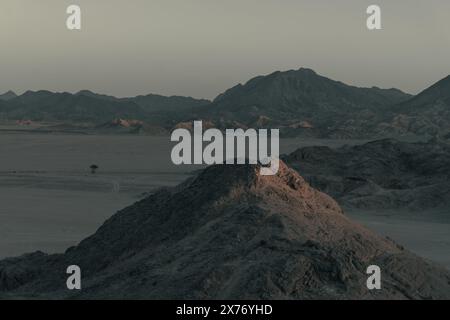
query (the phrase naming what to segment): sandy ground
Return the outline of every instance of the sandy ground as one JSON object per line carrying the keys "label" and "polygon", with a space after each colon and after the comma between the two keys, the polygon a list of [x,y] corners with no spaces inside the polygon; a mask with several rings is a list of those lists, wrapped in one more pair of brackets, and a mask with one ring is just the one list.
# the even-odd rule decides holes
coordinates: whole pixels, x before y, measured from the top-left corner
{"label": "sandy ground", "polygon": [[[0,163],[0,258],[38,250],[46,252],[62,252],[92,233],[109,217],[117,211],[133,203],[158,187],[175,185],[187,178],[187,173],[195,168],[176,167],[170,163],[170,147],[167,142],[169,138],[117,136],[50,135],[40,134],[0,134],[1,159]],[[100,168],[95,175],[90,174],[90,164],[97,164]]]}
{"label": "sandy ground", "polygon": [[[193,171],[200,167],[186,166],[179,167],[172,165],[170,158],[171,145],[168,137],[126,136],[49,135],[43,134],[0,134],[0,258],[19,255],[28,252],[39,250],[50,253],[63,251],[94,232],[105,220],[117,211],[141,198],[147,193],[159,187],[175,185],[182,181]],[[375,231],[392,238],[410,250],[426,258],[432,259],[450,268],[450,225],[433,220],[425,221],[406,219],[403,213],[401,219],[364,212],[350,212],[353,218]],[[286,139],[281,141],[281,152],[286,153],[307,145],[321,145],[338,146],[346,143],[353,144],[359,141],[347,141]],[[93,175],[88,171],[91,164],[96,164],[100,167],[97,174]]]}
{"label": "sandy ground", "polygon": [[389,237],[409,250],[420,256],[437,262],[450,269],[450,224],[433,220],[429,221],[410,219],[401,218],[385,215],[376,215],[372,212],[352,211],[347,211],[347,214],[352,218],[365,226],[381,235]]}
{"label": "sandy ground", "polygon": [[62,252],[69,247],[76,244],[82,239],[91,234],[109,217],[117,211],[131,204],[144,196],[144,193],[153,190],[161,185],[175,185],[185,178],[185,175],[161,174],[148,174],[138,177],[116,174],[81,174],[44,173],[36,174],[0,174],[0,195],[1,199],[0,214],[0,257],[13,256],[27,252],[39,250],[47,252]]}

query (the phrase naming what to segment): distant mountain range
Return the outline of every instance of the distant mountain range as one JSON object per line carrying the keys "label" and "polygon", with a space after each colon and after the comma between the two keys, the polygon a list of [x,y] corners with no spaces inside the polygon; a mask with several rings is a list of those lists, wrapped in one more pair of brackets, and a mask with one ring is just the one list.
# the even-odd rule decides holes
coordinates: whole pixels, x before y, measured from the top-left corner
{"label": "distant mountain range", "polygon": [[[416,96],[409,95],[397,89],[363,88],[352,86],[320,76],[312,70],[303,68],[284,72],[275,72],[269,75],[256,77],[244,84],[240,84],[224,92],[212,101],[175,96],[170,97],[151,95],[123,98],[97,94],[86,90],[74,94],[66,93],[54,93],[47,91],[27,92],[17,97],[12,91],[0,96],[0,120],[56,121],[74,123],[84,122],[99,125],[112,121],[141,121],[151,128],[169,131],[179,124],[201,119],[218,128],[280,128],[284,136],[304,136],[334,138],[374,138],[406,135],[445,136],[450,135],[450,76],[440,81]],[[146,133],[144,128],[138,133]]]}
{"label": "distant mountain range", "polygon": [[0,119],[44,121],[87,122],[98,124],[118,118],[144,120],[154,123],[163,123],[171,113],[183,111],[184,109],[209,104],[209,100],[197,100],[192,98],[182,97],[167,97],[156,95],[139,96],[132,98],[117,98],[110,96],[102,95],[87,91],[81,91],[75,94],[65,93],[55,93],[48,91],[28,91],[21,95],[14,97],[10,94],[4,94],[10,98],[0,100]]}
{"label": "distant mountain range", "polygon": [[441,80],[416,96],[398,105],[391,109],[385,123],[380,124],[378,128],[380,131],[387,130],[387,134],[395,133],[399,134],[410,133],[421,135],[427,134],[433,136],[444,136],[450,134],[450,76]]}

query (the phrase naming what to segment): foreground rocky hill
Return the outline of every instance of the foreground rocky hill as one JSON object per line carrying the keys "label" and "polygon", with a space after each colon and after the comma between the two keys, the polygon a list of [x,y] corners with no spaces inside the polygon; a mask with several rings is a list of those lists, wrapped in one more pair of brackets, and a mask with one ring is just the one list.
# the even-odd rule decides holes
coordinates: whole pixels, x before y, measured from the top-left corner
{"label": "foreground rocky hill", "polygon": [[[116,298],[185,299],[385,299],[437,299],[450,298],[450,275],[448,271],[418,257],[389,240],[380,237],[349,220],[332,198],[310,187],[298,173],[282,163],[277,176],[261,176],[257,165],[212,166],[175,188],[161,190],[141,201],[115,214],[99,228],[97,232],[63,254],[49,255],[40,252],[0,261],[0,298]],[[66,289],[66,267],[74,263],[82,268],[82,290],[74,292]],[[382,271],[382,289],[369,291],[366,286],[366,267],[374,264],[380,266]]]}
{"label": "foreground rocky hill", "polygon": [[450,145],[444,142],[434,141],[413,143],[403,142],[392,139],[385,139],[371,142],[362,145],[341,147],[336,149],[322,146],[307,147],[299,149],[284,158],[286,162],[302,174],[312,186],[332,196],[345,206],[369,209],[405,209],[409,212],[427,209],[450,209]]}

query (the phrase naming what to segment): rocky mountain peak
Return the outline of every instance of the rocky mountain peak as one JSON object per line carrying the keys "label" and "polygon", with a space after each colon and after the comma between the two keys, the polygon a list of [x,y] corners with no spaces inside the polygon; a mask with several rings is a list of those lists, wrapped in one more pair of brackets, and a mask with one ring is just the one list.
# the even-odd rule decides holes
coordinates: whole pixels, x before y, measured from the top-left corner
{"label": "rocky mountain peak", "polygon": [[434,84],[420,93],[412,99],[410,104],[414,105],[418,103],[431,103],[439,99],[446,99],[450,98],[450,75],[449,75]]}
{"label": "rocky mountain peak", "polygon": [[274,192],[272,194],[291,193],[293,197],[297,196],[301,197],[304,194],[310,192],[310,187],[298,173],[287,166],[284,162],[280,160],[279,169],[276,175],[270,176],[261,175],[261,164],[223,165],[217,165],[211,166],[203,170],[191,183],[190,188],[194,188],[201,194],[208,193],[211,198],[211,192],[217,192],[219,197],[231,192],[239,195],[263,193],[270,189]]}

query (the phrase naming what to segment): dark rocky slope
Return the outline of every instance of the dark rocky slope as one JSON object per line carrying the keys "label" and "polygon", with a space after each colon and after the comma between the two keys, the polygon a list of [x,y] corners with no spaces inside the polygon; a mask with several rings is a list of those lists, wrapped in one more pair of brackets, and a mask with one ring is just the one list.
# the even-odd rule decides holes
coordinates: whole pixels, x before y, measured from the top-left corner
{"label": "dark rocky slope", "polygon": [[[198,176],[173,189],[164,189],[114,215],[93,235],[63,254],[51,255],[37,253],[0,261],[0,295],[4,298],[26,297],[43,298],[100,298],[203,299],[209,298],[232,299],[433,299],[450,298],[450,274],[445,270],[414,255],[392,242],[376,235],[348,219],[333,199],[309,186],[300,175],[282,163],[277,176],[260,176],[258,166],[247,165],[225,166],[212,166],[200,172]],[[66,266],[76,264],[82,268],[83,288],[79,293],[65,290]],[[382,268],[382,290],[369,291],[366,287],[366,268],[374,263]]]}
{"label": "dark rocky slope", "polygon": [[416,96],[409,100],[401,103],[387,113],[387,120],[380,123],[376,128],[375,133],[386,136],[412,134],[423,136],[425,135],[433,137],[443,137],[450,134],[450,75],[439,81]]}
{"label": "dark rocky slope", "polygon": [[335,149],[321,146],[305,147],[297,150],[284,158],[285,161],[303,175],[312,186],[330,195],[345,206],[369,209],[406,209],[410,212],[426,209],[450,209],[450,145],[439,141],[411,143],[390,139],[385,139],[354,146],[346,146]]}

